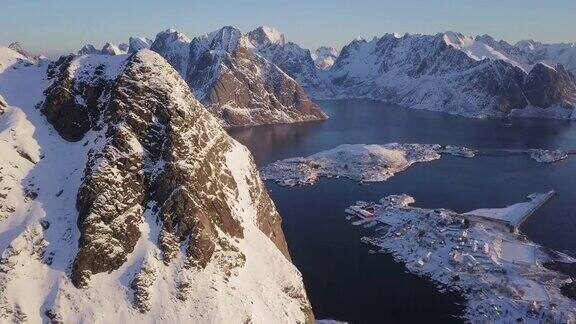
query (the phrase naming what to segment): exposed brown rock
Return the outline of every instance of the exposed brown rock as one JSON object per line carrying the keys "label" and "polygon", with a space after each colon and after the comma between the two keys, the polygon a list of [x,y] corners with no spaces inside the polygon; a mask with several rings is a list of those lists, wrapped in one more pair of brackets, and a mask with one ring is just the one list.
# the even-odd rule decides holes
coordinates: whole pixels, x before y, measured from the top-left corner
{"label": "exposed brown rock", "polygon": [[[97,78],[92,83],[84,82],[79,82],[71,76],[70,65],[75,55],[62,56],[59,60],[51,64],[48,69],[48,77],[57,79],[45,92],[45,99],[42,104],[41,111],[64,139],[71,141],[77,141],[81,139],[88,130],[96,125],[100,114],[100,112],[97,101],[104,92],[109,90],[110,84],[103,79]],[[86,101],[82,103],[77,102],[77,96],[81,97]],[[98,73],[98,69],[94,69],[94,74]]]}
{"label": "exposed brown rock", "polygon": [[[122,265],[139,240],[143,213],[149,202],[154,201],[155,210],[162,225],[158,243],[164,253],[164,261],[168,264],[179,251],[184,241],[191,265],[205,267],[215,251],[224,249],[226,244],[220,244],[216,228],[232,237],[243,238],[243,231],[240,221],[233,216],[228,196],[238,194],[236,184],[226,165],[224,153],[230,150],[232,141],[227,135],[192,96],[175,70],[166,69],[165,61],[148,53],[133,55],[122,73],[114,81],[106,82],[93,78],[91,83],[81,83],[70,77],[68,70],[71,58],[61,60],[56,80],[47,92],[48,97],[43,106],[43,111],[62,136],[70,140],[80,140],[89,129],[101,130],[94,149],[90,150],[84,178],[77,197],[78,225],[81,233],[80,248],[73,266],[73,281],[78,287],[88,284],[91,274],[114,270]],[[258,225],[288,258],[288,252],[280,224],[280,219],[254,167],[249,180],[254,201],[258,203]],[[184,103],[173,95],[174,89],[181,89]],[[78,104],[76,96],[81,97],[86,106]],[[68,113],[73,110],[81,112],[77,114]],[[147,82],[159,79],[163,82]],[[86,119],[93,122],[83,124]],[[79,130],[75,125],[83,125]]]}
{"label": "exposed brown rock", "polygon": [[560,64],[554,68],[542,63],[537,63],[526,77],[524,84],[524,90],[527,98],[533,106],[543,108],[547,108],[554,104],[559,104],[576,101],[576,78]]}

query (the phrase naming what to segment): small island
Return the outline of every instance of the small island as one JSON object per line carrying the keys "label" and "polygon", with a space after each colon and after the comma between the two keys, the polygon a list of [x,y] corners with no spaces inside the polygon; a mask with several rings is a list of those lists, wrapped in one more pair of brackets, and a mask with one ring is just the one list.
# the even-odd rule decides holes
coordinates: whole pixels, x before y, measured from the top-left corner
{"label": "small island", "polygon": [[567,158],[569,154],[575,154],[575,151],[533,149],[491,149],[477,150],[459,146],[432,144],[409,144],[389,143],[384,145],[374,144],[346,144],[305,157],[296,157],[277,161],[267,165],[261,171],[262,180],[274,180],[278,185],[290,187],[294,186],[313,185],[320,177],[337,178],[344,177],[361,183],[378,182],[385,181],[397,173],[405,170],[415,163],[430,162],[439,159],[444,155],[449,155],[466,158],[473,158],[480,155],[497,156],[526,155],[540,163],[550,163],[560,161]]}

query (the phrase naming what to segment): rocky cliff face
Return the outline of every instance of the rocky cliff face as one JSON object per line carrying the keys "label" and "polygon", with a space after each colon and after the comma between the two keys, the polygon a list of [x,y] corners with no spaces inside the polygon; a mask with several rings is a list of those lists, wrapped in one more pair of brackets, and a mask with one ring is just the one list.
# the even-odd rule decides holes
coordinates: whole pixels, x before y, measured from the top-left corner
{"label": "rocky cliff face", "polygon": [[[43,155],[22,177],[34,182],[35,197],[28,199],[23,189],[22,198],[0,226],[0,230],[10,229],[10,235],[1,239],[2,257],[0,264],[0,318],[58,322],[126,320],[130,321],[215,322],[309,322],[313,320],[300,275],[290,262],[278,215],[247,150],[228,136],[215,119],[193,96],[179,74],[161,56],[143,49],[130,57],[94,55],[63,57],[48,68],[46,76],[38,76],[37,82],[47,84],[40,110],[52,126],[35,125],[37,137],[29,139],[38,143]],[[25,114],[37,114],[35,107],[22,107]],[[37,116],[29,116],[31,120],[42,120]]]}
{"label": "rocky cliff face", "polygon": [[557,65],[555,68],[542,63],[537,63],[526,77],[524,86],[526,97],[531,104],[537,107],[547,108],[554,104],[559,103],[563,105],[569,106],[576,101],[576,78],[561,65]]}
{"label": "rocky cliff face", "polygon": [[201,37],[194,38],[190,45],[189,61],[185,78],[197,98],[201,100],[213,114],[219,118],[224,126],[236,126],[283,123],[317,120],[328,118],[318,106],[309,100],[304,91],[296,82],[278,67],[253,51],[248,37],[233,27],[225,27],[217,31]]}

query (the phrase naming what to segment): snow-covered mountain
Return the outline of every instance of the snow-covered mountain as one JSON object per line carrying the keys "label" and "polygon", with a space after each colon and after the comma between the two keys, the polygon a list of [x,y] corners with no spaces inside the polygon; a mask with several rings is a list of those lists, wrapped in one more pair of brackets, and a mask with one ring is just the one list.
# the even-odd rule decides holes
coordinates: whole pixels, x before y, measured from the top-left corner
{"label": "snow-covered mountain", "polygon": [[25,63],[32,64],[31,60],[25,56],[18,52],[8,47],[0,45],[0,73],[1,73],[18,63]]}
{"label": "snow-covered mountain", "polygon": [[143,37],[130,37],[129,40],[129,44],[128,53],[133,53],[143,49],[150,49],[151,45],[152,45],[153,41],[147,38]]}
{"label": "snow-covered mountain", "polygon": [[531,70],[533,66],[539,62],[554,66],[560,64],[573,73],[576,73],[576,45],[572,43],[545,44],[531,40],[526,40],[520,41],[513,45],[503,40],[496,40],[488,35],[476,36],[473,40],[471,37],[452,32],[447,32],[445,37],[450,44],[465,51],[475,58],[501,59],[522,68],[527,72]]}
{"label": "snow-covered mountain", "polygon": [[[479,37],[474,39],[457,33],[449,32],[433,35],[403,35],[389,34],[370,40],[357,39],[344,47],[334,65],[320,76],[327,82],[326,91],[313,93],[314,97],[337,98],[350,97],[383,100],[414,108],[434,110],[473,117],[514,115],[563,118],[576,118],[573,107],[576,103],[576,87],[573,76],[562,66],[550,66],[544,63],[521,61],[504,54],[505,43],[500,45],[497,50]],[[508,53],[513,51],[508,47]]]}
{"label": "snow-covered mountain", "polygon": [[[196,38],[189,42],[181,33],[171,30],[159,34],[151,48],[163,56],[182,74],[195,95],[213,114],[219,118],[223,127],[297,122],[326,119],[327,117],[316,104],[309,100],[301,86],[280,68],[258,53],[251,41],[250,36],[231,26],[227,26],[213,32]],[[283,42],[283,37],[274,38],[266,36],[269,42]]]}
{"label": "snow-covered mountain", "polygon": [[23,56],[31,62],[37,62],[44,58],[44,56],[40,55],[34,55],[30,53],[18,42],[13,42],[7,47],[10,49],[17,52]]}
{"label": "snow-covered mountain", "polygon": [[320,70],[325,70],[331,67],[335,62],[340,52],[334,47],[329,47],[323,46],[318,48],[312,53],[312,57],[317,68],[322,69]]}
{"label": "snow-covered mountain", "polygon": [[255,48],[256,52],[271,62],[279,67],[298,82],[305,89],[319,87],[319,82],[316,66],[309,50],[302,48],[298,45],[292,42],[286,42],[284,35],[274,28],[263,26],[252,31],[247,34],[250,44]]}
{"label": "snow-covered mountain", "polygon": [[186,76],[188,64],[188,60],[190,49],[190,39],[185,35],[173,29],[169,29],[162,32],[158,33],[154,41],[151,45],[150,49],[158,53],[164,57],[182,76]]}
{"label": "snow-covered mountain", "polygon": [[129,45],[123,43],[119,45],[114,44],[109,42],[107,42],[102,48],[101,50],[96,49],[93,45],[89,44],[84,45],[78,52],[79,55],[93,54],[108,55],[120,55],[127,54],[129,49]]}
{"label": "snow-covered mountain", "polygon": [[300,275],[290,261],[278,214],[270,199],[247,149],[229,137],[216,120],[193,96],[185,82],[166,60],[152,51],[142,50],[132,55],[99,55],[65,56],[52,63],[28,64],[18,53],[7,55],[2,47],[0,84],[0,321],[68,323],[87,322],[199,322],[242,323],[311,322],[313,318]]}
{"label": "snow-covered mountain", "polygon": [[567,43],[545,44],[531,40],[525,40],[516,43],[514,47],[522,51],[524,55],[529,56],[534,61],[543,61],[554,65],[557,63],[562,64],[565,68],[569,70],[574,74],[576,74],[576,43]]}
{"label": "snow-covered mountain", "polygon": [[150,39],[143,37],[129,37],[128,44],[124,43],[118,45],[108,42],[99,50],[91,44],[87,44],[82,47],[77,53],[80,55],[92,54],[109,55],[121,55],[130,53],[134,53],[140,50],[145,49],[149,49],[153,43]]}

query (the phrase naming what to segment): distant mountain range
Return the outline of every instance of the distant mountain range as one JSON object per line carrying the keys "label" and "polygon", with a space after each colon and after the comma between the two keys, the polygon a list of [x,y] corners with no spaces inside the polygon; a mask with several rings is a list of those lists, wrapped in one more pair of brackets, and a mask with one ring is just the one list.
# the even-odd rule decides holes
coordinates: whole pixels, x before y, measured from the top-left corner
{"label": "distant mountain range", "polygon": [[[354,40],[339,51],[330,47],[321,47],[313,52],[287,40],[281,32],[269,27],[260,27],[243,35],[237,28],[228,26],[193,40],[172,29],[158,34],[151,48],[165,57],[184,77],[197,97],[227,126],[289,122],[324,119],[324,114],[306,96],[317,99],[367,98],[395,103],[409,107],[457,114],[469,117],[514,116],[560,118],[575,118],[576,88],[574,76],[576,69],[576,44],[544,44],[530,40],[511,44],[487,35],[472,37],[453,32],[447,32],[434,35],[387,34],[369,41],[362,39]],[[285,72],[290,78],[282,77]]]}
{"label": "distant mountain range", "polygon": [[[536,60],[531,53],[501,42],[496,42],[487,36],[472,38],[456,33],[449,32],[435,35],[403,35],[388,34],[368,41],[361,39],[352,42],[343,48],[334,65],[319,76],[326,82],[323,88],[308,90],[315,98],[369,98],[387,101],[414,108],[433,110],[473,117],[516,115],[520,116],[566,118],[575,118],[574,107],[576,100],[576,84],[573,74],[559,62],[548,59]],[[492,48],[488,43],[499,44]]]}

